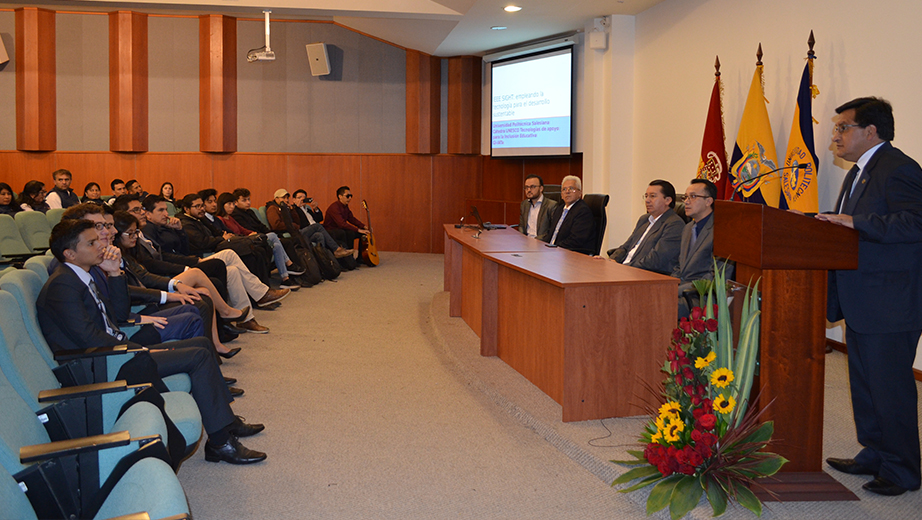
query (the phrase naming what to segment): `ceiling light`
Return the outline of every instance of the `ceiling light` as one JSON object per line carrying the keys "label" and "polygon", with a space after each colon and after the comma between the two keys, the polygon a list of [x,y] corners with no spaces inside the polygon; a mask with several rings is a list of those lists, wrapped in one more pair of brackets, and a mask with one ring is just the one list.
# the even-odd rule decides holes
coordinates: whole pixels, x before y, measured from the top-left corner
{"label": "ceiling light", "polygon": [[505,26],[492,26],[491,29],[494,30],[504,30],[508,28]]}
{"label": "ceiling light", "polygon": [[522,8],[518,6],[513,5],[509,5],[505,7],[504,6],[504,11],[512,13],[513,12],[517,12],[521,10]]}

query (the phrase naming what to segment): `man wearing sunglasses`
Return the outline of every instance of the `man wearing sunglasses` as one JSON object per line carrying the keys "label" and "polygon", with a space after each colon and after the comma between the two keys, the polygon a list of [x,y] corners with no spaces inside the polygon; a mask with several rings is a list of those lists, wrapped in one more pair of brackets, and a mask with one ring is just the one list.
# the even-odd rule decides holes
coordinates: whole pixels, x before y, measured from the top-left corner
{"label": "man wearing sunglasses", "polygon": [[327,210],[323,225],[337,241],[347,249],[351,249],[355,239],[369,233],[367,226],[355,217],[349,208],[349,204],[354,196],[348,186],[340,186],[336,193],[338,200],[332,203]]}

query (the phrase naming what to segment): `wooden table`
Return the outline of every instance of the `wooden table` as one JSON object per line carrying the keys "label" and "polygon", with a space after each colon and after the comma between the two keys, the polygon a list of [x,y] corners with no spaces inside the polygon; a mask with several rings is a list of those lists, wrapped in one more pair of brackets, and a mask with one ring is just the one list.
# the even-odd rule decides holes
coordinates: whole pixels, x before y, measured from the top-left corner
{"label": "wooden table", "polygon": [[645,414],[645,405],[659,398],[648,392],[646,385],[657,385],[664,376],[660,371],[676,320],[678,280],[560,249],[550,248],[513,230],[484,231],[480,239],[471,239],[470,234],[446,225],[446,290],[450,290],[458,312],[481,337],[481,355],[498,356],[561,405],[565,422]]}

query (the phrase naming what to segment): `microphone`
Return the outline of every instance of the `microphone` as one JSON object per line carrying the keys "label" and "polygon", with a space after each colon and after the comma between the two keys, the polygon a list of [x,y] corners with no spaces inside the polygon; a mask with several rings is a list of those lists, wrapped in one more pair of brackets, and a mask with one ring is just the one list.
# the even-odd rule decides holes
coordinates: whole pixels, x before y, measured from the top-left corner
{"label": "microphone", "polygon": [[740,192],[743,184],[755,180],[765,177],[783,170],[792,169],[806,169],[810,163],[806,163],[802,164],[798,164],[791,166],[786,166],[780,167],[765,173],[761,174],[749,179],[742,180],[737,183],[736,184],[729,200],[734,200],[735,196]]}

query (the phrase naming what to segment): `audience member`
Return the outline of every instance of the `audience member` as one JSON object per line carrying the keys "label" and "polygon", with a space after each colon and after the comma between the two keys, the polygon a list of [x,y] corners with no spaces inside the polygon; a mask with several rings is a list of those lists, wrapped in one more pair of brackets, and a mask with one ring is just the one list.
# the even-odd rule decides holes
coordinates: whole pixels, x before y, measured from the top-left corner
{"label": "audience member", "polygon": [[634,230],[625,243],[620,246],[607,252],[608,256],[614,261],[637,268],[668,275],[672,274],[677,269],[682,233],[686,222],[674,212],[676,193],[672,184],[664,180],[653,180],[649,185],[644,196],[644,200],[647,212],[639,218]]}
{"label": "audience member", "polygon": [[314,199],[307,197],[306,191],[302,189],[298,189],[292,195],[292,207],[298,209],[298,217],[300,221],[300,227],[303,229],[311,225],[322,223],[324,218],[323,213]]}
{"label": "audience member", "polygon": [[522,201],[520,208],[519,232],[546,242],[551,229],[550,225],[553,210],[557,202],[544,196],[544,185],[543,180],[540,176],[532,174],[526,177],[524,187],[526,199]]}
{"label": "audience member", "polygon": [[110,182],[110,187],[113,193],[111,197],[107,202],[110,205],[112,205],[116,199],[120,196],[128,194],[125,182],[118,178],[117,178]]}
{"label": "audience member", "polygon": [[172,182],[165,182],[161,185],[159,194],[164,200],[171,203],[175,205],[174,192],[174,188]]}
{"label": "audience member", "polygon": [[[128,305],[125,277],[118,266],[117,249],[105,247],[98,237],[94,223],[86,220],[62,220],[52,231],[50,242],[53,254],[60,264],[40,292],[36,305],[39,319],[45,338],[55,352],[82,348],[87,345],[100,346],[115,346],[126,343],[126,335],[118,327],[112,307]],[[145,355],[137,355],[122,368],[118,375],[130,384],[151,383],[160,391],[168,391],[160,377],[178,373],[189,373],[192,383],[191,394],[199,408],[208,438],[205,448],[205,459],[213,462],[224,461],[236,464],[246,464],[265,460],[266,454],[248,449],[237,438],[256,434],[264,429],[263,425],[245,423],[233,414],[230,404],[233,400],[221,375],[220,370],[207,349],[207,338],[178,341],[154,350]],[[97,282],[90,274],[90,268],[102,265],[106,273],[111,297],[118,299],[116,304],[100,293]],[[152,359],[157,373],[151,375],[142,364]]]}
{"label": "audience member", "polygon": [[592,212],[587,204],[582,200],[581,181],[577,176],[565,176],[561,185],[561,193],[562,203],[556,205],[553,212],[550,228],[549,243],[573,251],[589,255],[595,254],[595,225]]}
{"label": "audience member", "polygon": [[[370,233],[366,225],[355,217],[349,207],[353,195],[349,186],[341,186],[336,190],[337,200],[329,206],[323,224],[324,228],[332,235],[335,240],[347,248],[352,248],[355,240],[361,238]],[[364,240],[360,240],[359,248],[360,252],[364,250]]]}
{"label": "audience member", "polygon": [[294,236],[299,232],[307,242],[315,242],[330,250],[336,258],[342,258],[353,254],[354,250],[344,248],[337,243],[321,224],[314,224],[301,229],[298,213],[291,211],[289,192],[282,188],[275,192],[273,201],[268,202],[266,206],[266,216],[272,229],[281,233],[289,233]]}
{"label": "audience member", "polygon": [[50,208],[67,208],[79,204],[80,202],[79,198],[70,187],[72,180],[72,176],[71,172],[65,169],[59,169],[52,173],[53,180],[55,185],[46,196],[46,202]]}
{"label": "audience member", "polygon": [[144,191],[140,183],[135,179],[131,179],[125,183],[126,193],[130,194],[139,195],[139,200],[143,201],[149,194]]}
{"label": "audience member", "polygon": [[691,307],[700,306],[699,295],[691,282],[701,279],[714,280],[713,233],[713,206],[717,193],[717,187],[708,179],[692,179],[685,193],[685,214],[692,219],[683,229],[679,256],[679,264],[671,275],[680,280],[678,288],[679,302],[679,317],[689,317]]}
{"label": "audience member", "polygon": [[0,214],[6,214],[12,216],[16,213],[23,210],[18,204],[14,203],[13,191],[9,184],[0,181]]}
{"label": "audience member", "polygon": [[39,211],[45,214],[50,208],[45,200],[46,192],[44,189],[45,184],[37,180],[33,180],[26,183],[17,201],[23,211]]}
{"label": "audience member", "polygon": [[85,203],[89,202],[101,205],[105,204],[101,197],[101,189],[99,184],[95,182],[89,182],[84,189],[84,194],[81,198],[81,203]]}

